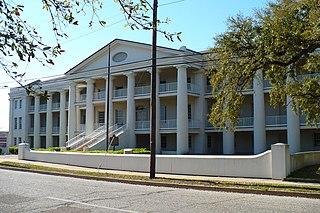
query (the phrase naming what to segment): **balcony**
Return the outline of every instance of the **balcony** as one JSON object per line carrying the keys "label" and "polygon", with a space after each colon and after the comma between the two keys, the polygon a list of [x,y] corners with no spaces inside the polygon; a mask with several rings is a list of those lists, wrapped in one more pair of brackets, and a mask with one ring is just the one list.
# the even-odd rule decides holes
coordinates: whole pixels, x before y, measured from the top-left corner
{"label": "balcony", "polygon": [[168,120],[161,120],[160,123],[160,129],[176,129],[177,127],[177,120],[175,119],[172,119]]}
{"label": "balcony", "polygon": [[266,125],[267,126],[285,126],[287,123],[287,119],[286,115],[278,115],[274,116],[266,116],[266,121],[265,119]]}
{"label": "balcony", "polygon": [[105,125],[103,124],[105,123],[94,123],[94,129],[97,129]]}
{"label": "balcony", "polygon": [[105,91],[102,91],[94,93],[94,101],[104,101],[105,99]]}
{"label": "balcony", "polygon": [[159,93],[161,94],[166,93],[170,93],[177,92],[177,83],[175,82],[171,83],[167,83],[161,84],[159,86]]}
{"label": "balcony", "polygon": [[188,127],[192,129],[196,129],[200,128],[200,120],[195,120],[189,119],[188,122]]}
{"label": "balcony", "polygon": [[40,112],[48,110],[47,109],[47,104],[40,104]]}
{"label": "balcony", "polygon": [[28,134],[34,134],[34,127],[30,127],[28,130]]}
{"label": "balcony", "polygon": [[240,119],[239,117],[238,127],[242,128],[249,127],[253,127],[253,117],[241,117]]}
{"label": "balcony", "polygon": [[53,126],[52,129],[52,134],[59,134],[60,132],[60,127],[58,126]]}
{"label": "balcony", "polygon": [[150,95],[151,89],[151,88],[148,84],[148,86],[135,87],[135,96],[143,96]]}
{"label": "balcony", "polygon": [[135,129],[138,130],[150,130],[150,121],[148,120],[144,121],[136,121],[136,125]]}
{"label": "balcony", "polygon": [[200,89],[199,86],[194,84],[188,83],[187,86],[187,90],[189,93],[193,93],[198,94],[200,93]]}
{"label": "balcony", "polygon": [[126,98],[127,96],[127,89],[125,88],[121,89],[117,89],[113,91],[113,98],[118,99],[122,98]]}
{"label": "balcony", "polygon": [[57,103],[52,103],[52,109],[55,110],[59,110],[60,108],[60,103],[56,102]]}
{"label": "balcony", "polygon": [[76,101],[77,103],[81,103],[86,101],[86,94],[81,94],[77,96]]}
{"label": "balcony", "polygon": [[40,127],[40,134],[45,134],[46,132],[46,127]]}
{"label": "balcony", "polygon": [[34,105],[30,105],[29,108],[29,112],[34,112],[35,106]]}

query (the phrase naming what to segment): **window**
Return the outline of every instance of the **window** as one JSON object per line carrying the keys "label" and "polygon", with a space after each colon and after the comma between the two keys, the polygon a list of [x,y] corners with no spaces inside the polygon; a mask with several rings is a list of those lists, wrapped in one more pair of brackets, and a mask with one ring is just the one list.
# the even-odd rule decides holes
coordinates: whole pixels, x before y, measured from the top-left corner
{"label": "window", "polygon": [[18,138],[14,137],[14,146],[18,145],[17,144],[17,139]]}
{"label": "window", "polygon": [[22,117],[19,117],[19,129],[22,129]]}
{"label": "window", "polygon": [[22,100],[19,100],[19,107],[21,110],[22,106]]}
{"label": "window", "polygon": [[166,106],[162,106],[164,105],[160,106],[160,120],[167,120],[167,111],[166,108],[167,110]]}
{"label": "window", "polygon": [[165,136],[161,136],[161,148],[164,149],[167,147],[167,137]]}
{"label": "window", "polygon": [[14,118],[14,129],[17,129],[17,124],[18,126],[17,122],[17,118]]}
{"label": "window", "polygon": [[14,109],[17,109],[18,103],[18,101],[16,99],[14,102]]}
{"label": "window", "polygon": [[98,112],[98,123],[100,124],[104,124],[105,122],[105,113],[103,110],[102,112]]}
{"label": "window", "polygon": [[212,146],[212,137],[209,135],[208,134],[207,141],[207,148],[211,148]]}
{"label": "window", "polygon": [[188,120],[191,120],[192,118],[192,111],[191,104],[188,104]]}
{"label": "window", "polygon": [[189,149],[192,148],[192,137],[190,136],[188,136],[188,145]]}
{"label": "window", "polygon": [[117,109],[116,111],[115,109],[116,117],[116,124],[121,125],[123,125],[123,110],[121,109]]}
{"label": "window", "polygon": [[22,143],[22,139],[23,138],[19,137],[19,144]]}
{"label": "window", "polygon": [[320,146],[320,133],[314,133],[314,142],[315,146]]}

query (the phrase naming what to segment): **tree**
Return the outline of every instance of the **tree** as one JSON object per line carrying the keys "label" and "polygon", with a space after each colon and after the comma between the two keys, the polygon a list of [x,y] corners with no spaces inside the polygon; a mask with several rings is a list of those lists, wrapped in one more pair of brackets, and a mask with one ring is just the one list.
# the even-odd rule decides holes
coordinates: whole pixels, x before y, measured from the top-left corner
{"label": "tree", "polygon": [[264,79],[269,81],[273,87],[270,92],[270,101],[273,106],[279,104],[286,105],[286,96],[290,97],[293,108],[295,112],[301,111],[306,117],[308,124],[317,123],[320,118],[320,7],[320,0],[278,0],[274,3],[270,2],[265,9],[257,10],[253,16],[246,17],[240,14],[228,19],[228,28],[225,32],[215,37],[215,46],[210,49],[208,54],[209,66],[207,73],[211,83],[214,102],[210,115],[210,122],[219,127],[235,127],[239,119],[240,107],[244,99],[242,91],[252,86],[253,80],[258,70],[262,70],[264,74]]}
{"label": "tree", "polygon": [[[18,67],[21,61],[31,62],[35,60],[45,66],[50,65],[54,65],[54,58],[65,52],[64,51],[59,41],[63,38],[69,37],[65,32],[65,28],[69,25],[79,25],[78,14],[88,14],[92,16],[88,24],[90,27],[96,22],[102,26],[106,26],[106,21],[100,19],[98,13],[103,7],[103,2],[99,0],[42,0],[43,9],[47,11],[51,20],[52,31],[55,37],[55,44],[45,44],[42,37],[37,31],[35,27],[30,25],[22,17],[24,6],[16,3],[19,0],[2,0],[0,3],[0,57],[0,65],[6,73],[14,80],[26,89],[27,93],[39,93],[46,95],[45,91],[39,89],[37,84],[22,85],[21,80],[25,73],[18,73],[14,68]],[[121,8],[127,20],[127,25],[134,29],[153,30],[152,20],[148,15],[148,11],[152,9],[151,5],[145,0],[114,0]],[[172,40],[175,36],[179,39],[180,33],[169,33],[162,30],[157,31],[165,35],[167,39]],[[158,24],[164,23],[168,23],[167,19],[163,21],[158,20]]]}

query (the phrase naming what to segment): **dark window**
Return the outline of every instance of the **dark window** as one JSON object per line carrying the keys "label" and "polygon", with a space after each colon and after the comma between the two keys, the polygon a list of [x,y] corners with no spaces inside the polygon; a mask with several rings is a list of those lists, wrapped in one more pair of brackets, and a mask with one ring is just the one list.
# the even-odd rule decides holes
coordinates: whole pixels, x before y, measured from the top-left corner
{"label": "dark window", "polygon": [[19,137],[19,144],[22,143],[22,139],[23,138]]}
{"label": "dark window", "polygon": [[314,133],[314,142],[315,146],[320,146],[320,133]]}
{"label": "dark window", "polygon": [[22,100],[19,100],[19,107],[21,110],[22,106]]}
{"label": "dark window", "polygon": [[18,101],[16,99],[14,102],[14,109],[17,109]]}
{"label": "dark window", "polygon": [[167,146],[167,137],[165,136],[161,136],[161,148],[165,149]]}
{"label": "dark window", "polygon": [[167,110],[166,106],[160,106],[160,120],[167,120]]}
{"label": "dark window", "polygon": [[188,136],[188,145],[189,149],[192,148],[192,137],[190,136]]}
{"label": "dark window", "polygon": [[14,117],[14,129],[17,129],[18,124],[16,123],[18,122],[16,117],[15,119]]}
{"label": "dark window", "polygon": [[18,145],[17,144],[17,139],[18,138],[14,137],[14,146]]}
{"label": "dark window", "polygon": [[191,104],[188,104],[188,120],[191,120],[192,118],[192,111]]}
{"label": "dark window", "polygon": [[98,112],[98,122],[99,124],[103,124],[105,121],[105,113],[103,110],[102,112]]}
{"label": "dark window", "polygon": [[19,129],[22,129],[22,117],[19,117]]}
{"label": "dark window", "polygon": [[208,134],[207,141],[207,148],[211,148],[212,146],[212,137],[209,135]]}

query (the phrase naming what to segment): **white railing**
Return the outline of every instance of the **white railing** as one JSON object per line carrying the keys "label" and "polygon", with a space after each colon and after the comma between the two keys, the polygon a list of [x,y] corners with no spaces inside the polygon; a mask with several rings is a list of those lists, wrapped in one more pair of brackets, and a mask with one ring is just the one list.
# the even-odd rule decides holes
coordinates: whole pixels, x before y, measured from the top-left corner
{"label": "white railing", "polygon": [[77,102],[85,102],[86,100],[86,94],[81,94],[77,96],[76,101]]}
{"label": "white railing", "polygon": [[266,116],[266,126],[282,126],[287,124],[287,119],[286,115],[277,115],[275,116]]}
{"label": "white railing", "polygon": [[123,89],[117,89],[113,91],[113,98],[126,98],[127,96],[127,89],[125,88]]}
{"label": "white railing", "polygon": [[136,128],[135,126],[136,130],[149,130],[150,128],[150,121],[148,120],[146,121],[136,121]]}
{"label": "white railing", "polygon": [[270,80],[264,80],[264,88],[272,88],[272,86],[270,82],[268,81]]}
{"label": "white railing", "polygon": [[66,146],[71,148],[72,147],[77,144],[78,141],[83,139],[85,137],[85,133],[84,132],[74,137],[66,142]]}
{"label": "white railing", "polygon": [[42,134],[46,133],[46,127],[40,127],[40,134]]}
{"label": "white railing", "polygon": [[98,101],[99,100],[105,100],[105,91],[102,91],[94,93],[94,100]]}
{"label": "white railing", "polygon": [[52,103],[52,108],[53,110],[57,110],[60,109],[60,103],[56,102],[58,103]]}
{"label": "white railing", "polygon": [[253,127],[253,117],[241,117],[240,119],[239,117],[238,127]]}
{"label": "white railing", "polygon": [[135,96],[137,96],[150,95],[151,88],[149,87],[151,86],[143,86],[139,87],[135,87]]}
{"label": "white railing", "polygon": [[28,130],[29,135],[30,134],[33,134],[34,132],[34,128],[32,127],[31,126]]}
{"label": "white railing", "polygon": [[177,125],[177,121],[176,119],[173,119],[169,120],[161,120],[160,123],[160,129],[176,129]]}
{"label": "white railing", "polygon": [[59,126],[53,126],[52,129],[52,133],[55,134],[59,134],[60,130]]}
{"label": "white railing", "polygon": [[47,109],[47,104],[40,104],[40,111],[46,111]]}
{"label": "white railing", "polygon": [[29,108],[29,112],[34,112],[35,106],[34,105],[30,105]]}
{"label": "white railing", "polygon": [[200,120],[190,120],[192,119],[188,120],[188,127],[191,128],[200,128]]}
{"label": "white railing", "polygon": [[168,83],[160,84],[159,87],[159,93],[165,93],[176,92],[177,90],[177,82],[172,82],[174,83]]}
{"label": "white railing", "polygon": [[97,129],[105,125],[103,124],[105,123],[94,123],[94,129]]}
{"label": "white railing", "polygon": [[86,128],[85,126],[87,125],[83,124],[80,124],[79,127],[80,128],[76,131],[80,132],[84,132]]}
{"label": "white railing", "polygon": [[191,93],[194,93],[199,94],[200,93],[200,89],[199,86],[194,84],[188,83],[187,86],[187,91]]}

